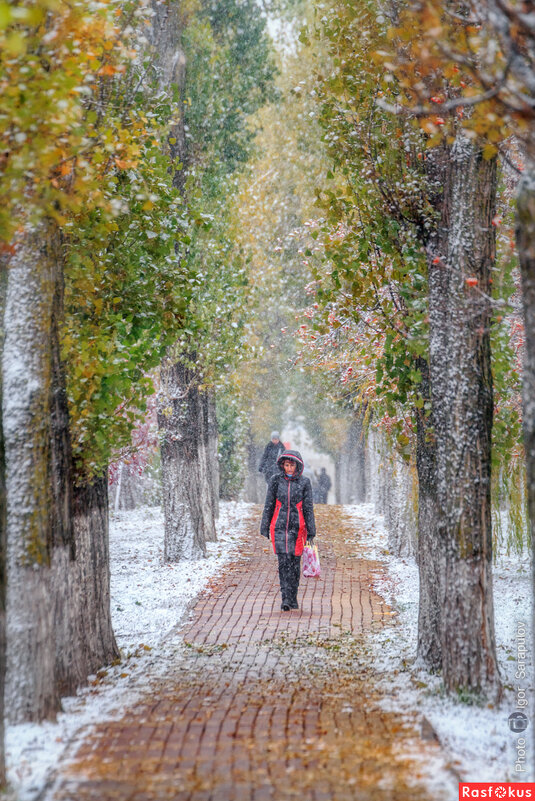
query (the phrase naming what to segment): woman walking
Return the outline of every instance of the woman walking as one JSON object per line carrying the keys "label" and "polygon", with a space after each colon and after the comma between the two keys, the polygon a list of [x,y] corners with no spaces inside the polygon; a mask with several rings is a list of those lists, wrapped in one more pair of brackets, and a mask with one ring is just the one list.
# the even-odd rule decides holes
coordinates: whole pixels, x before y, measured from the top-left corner
{"label": "woman walking", "polygon": [[261,535],[270,538],[279,563],[279,575],[282,601],[281,608],[284,612],[293,609],[298,609],[297,594],[299,584],[301,555],[306,543],[312,544],[316,533],[314,516],[312,487],[309,478],[302,476],[304,463],[299,451],[285,450],[277,459],[278,472],[272,477],[268,485],[261,526]]}

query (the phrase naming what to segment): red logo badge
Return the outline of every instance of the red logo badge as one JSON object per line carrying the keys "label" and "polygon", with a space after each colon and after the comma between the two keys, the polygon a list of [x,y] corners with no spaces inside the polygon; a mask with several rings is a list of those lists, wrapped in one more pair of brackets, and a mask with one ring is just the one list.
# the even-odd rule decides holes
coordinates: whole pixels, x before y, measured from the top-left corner
{"label": "red logo badge", "polygon": [[463,799],[483,799],[492,801],[494,799],[532,799],[535,801],[535,782],[527,783],[491,782],[487,783],[475,782],[459,784],[459,801]]}

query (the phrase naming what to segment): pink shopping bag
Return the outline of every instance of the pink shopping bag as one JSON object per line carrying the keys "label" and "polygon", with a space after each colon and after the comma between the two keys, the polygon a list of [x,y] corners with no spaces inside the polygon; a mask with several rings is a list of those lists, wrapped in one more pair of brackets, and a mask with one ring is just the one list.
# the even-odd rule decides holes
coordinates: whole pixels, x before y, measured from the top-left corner
{"label": "pink shopping bag", "polygon": [[321,575],[321,571],[318,551],[317,546],[306,545],[303,551],[303,568],[302,572],[304,577],[314,577],[319,578]]}

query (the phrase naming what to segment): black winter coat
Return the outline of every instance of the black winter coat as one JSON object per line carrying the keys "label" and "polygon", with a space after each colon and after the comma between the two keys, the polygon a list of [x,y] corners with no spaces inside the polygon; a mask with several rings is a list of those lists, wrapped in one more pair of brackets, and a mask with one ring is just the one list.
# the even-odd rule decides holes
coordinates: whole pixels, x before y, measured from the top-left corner
{"label": "black winter coat", "polygon": [[[271,540],[275,554],[289,554],[298,555],[302,553],[307,540],[312,541],[316,534],[311,481],[302,475],[304,464],[298,451],[284,451],[277,460],[278,473],[272,477],[268,485],[261,526],[261,534]],[[281,465],[284,458],[293,458],[297,463],[297,469],[294,475],[290,478],[285,475]]]}
{"label": "black winter coat", "polygon": [[268,480],[272,474],[278,473],[277,460],[280,454],[285,451],[285,447],[281,441],[274,443],[271,441],[266,445],[259,467],[259,471],[265,474]]}

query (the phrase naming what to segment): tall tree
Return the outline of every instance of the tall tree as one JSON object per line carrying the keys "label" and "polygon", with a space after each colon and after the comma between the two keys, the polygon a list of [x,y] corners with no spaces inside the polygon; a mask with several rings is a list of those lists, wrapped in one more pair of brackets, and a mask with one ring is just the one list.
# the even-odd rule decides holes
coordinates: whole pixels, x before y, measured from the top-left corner
{"label": "tall tree", "polygon": [[[323,31],[337,65],[331,79],[321,80],[322,120],[334,167],[333,190],[326,186],[321,199],[328,221],[324,235],[326,255],[335,266],[330,279],[324,280],[332,323],[339,328],[350,322],[355,345],[346,354],[346,381],[359,398],[365,390],[376,421],[382,425],[389,438],[406,459],[414,449],[418,480],[418,557],[420,581],[418,656],[429,669],[441,669],[441,602],[438,564],[432,559],[437,546],[438,508],[436,494],[436,442],[434,434],[428,349],[427,276],[424,247],[436,236],[436,219],[441,213],[444,160],[425,155],[427,139],[407,120],[388,119],[381,106],[390,98],[395,98],[400,90],[390,74],[376,64],[376,52],[387,46],[386,34],[387,18],[378,14],[374,1],[355,8],[346,3],[335,4]],[[348,374],[350,359],[357,360]]]}
{"label": "tall tree", "polygon": [[55,645],[55,601],[69,602],[64,577],[75,554],[72,518],[71,456],[65,383],[59,351],[59,323],[62,307],[62,256],[57,226],[37,225],[14,244],[14,252],[9,263],[3,356],[3,418],[7,472],[8,606],[11,616],[8,655],[8,693],[11,717],[16,721],[48,717],[55,713],[59,706]]}
{"label": "tall tree", "polygon": [[239,254],[233,251],[230,214],[232,194],[237,188],[236,176],[250,154],[254,134],[247,122],[248,118],[266,99],[272,83],[273,71],[264,19],[252,2],[239,3],[234,0],[226,0],[216,5],[210,2],[201,2],[199,14],[184,31],[182,38],[186,60],[184,93],[190,101],[184,107],[185,149],[183,157],[186,196],[191,207],[201,203],[208,227],[200,217],[189,230],[190,245],[184,259],[190,271],[192,294],[183,334],[169,352],[163,366],[158,418],[160,428],[165,520],[165,551],[168,559],[194,557],[204,553],[206,541],[214,540],[219,490],[215,393],[218,381],[226,382],[225,372],[231,368],[243,347],[241,340],[241,311],[246,285],[245,270]]}
{"label": "tall tree", "polygon": [[[404,92],[398,96],[395,112],[407,111],[420,117],[422,126],[431,136],[430,145],[444,140],[444,130],[452,135],[448,117],[454,116],[475,149],[473,158],[491,161],[500,149],[509,172],[523,170],[519,150],[527,156],[527,172],[532,171],[533,138],[533,85],[531,81],[534,53],[534,33],[526,4],[521,2],[505,3],[493,1],[456,3],[434,0],[429,3],[408,2],[397,21],[397,31],[403,44],[389,66],[399,77]],[[534,502],[533,437],[535,422],[533,415],[533,345],[530,326],[534,315],[530,305],[533,301],[530,250],[533,206],[530,200],[532,179],[528,173],[518,186],[516,227],[518,251],[522,275],[524,313],[526,336],[526,356],[523,382],[524,392],[524,425],[528,481],[527,489],[532,531]],[[472,320],[480,319],[480,328],[487,330],[488,312],[481,309],[481,290],[474,291]],[[486,242],[475,242],[473,263],[478,264],[477,247],[483,252],[492,250],[490,225]],[[486,372],[484,351],[488,344],[486,338],[479,343],[482,351],[476,372],[482,377]],[[484,179],[482,170],[473,170],[470,163],[469,174],[491,187],[494,181],[490,173]],[[488,225],[488,209],[480,205],[476,195],[476,219],[482,214],[479,224]],[[490,660],[482,669],[481,682],[487,677],[492,684],[495,667]],[[478,624],[485,628],[492,623],[489,609],[482,609]],[[488,387],[481,400],[487,416],[492,404]],[[467,276],[467,280],[486,287],[484,275]],[[482,555],[488,547],[488,538],[483,538],[476,550]],[[480,448],[486,440],[484,421],[480,420]],[[492,201],[485,188],[481,200],[492,208]],[[489,478],[485,467],[479,485],[486,485]],[[487,568],[481,586],[486,587]],[[495,218],[490,222],[496,227],[500,221]],[[484,495],[479,501],[485,503]]]}
{"label": "tall tree", "polygon": [[[158,418],[161,435],[162,477],[165,523],[164,558],[169,561],[178,561],[182,559],[195,559],[206,553],[206,541],[211,538],[214,521],[213,511],[210,507],[212,500],[210,489],[203,472],[201,449],[204,438],[204,421],[203,395],[199,390],[199,379],[194,367],[189,369],[181,362],[170,359],[169,364],[165,364],[161,372],[161,397],[166,401],[160,403]],[[213,513],[208,516],[208,529],[205,512],[208,508]]]}
{"label": "tall tree", "polygon": [[[7,621],[6,617],[7,583],[6,551],[7,547],[5,465],[4,439],[2,418],[0,414],[0,790],[5,787],[6,781],[5,748],[4,741],[5,719],[5,688],[7,645]],[[3,319],[5,304],[7,272],[4,258],[0,260],[0,317],[3,331]],[[2,381],[0,372],[0,404],[2,399]]]}
{"label": "tall tree", "polygon": [[440,629],[442,675],[447,690],[468,689],[492,697],[499,693],[500,685],[495,648],[492,580],[491,475],[491,433],[493,417],[493,386],[490,351],[491,295],[491,276],[495,258],[495,228],[492,223],[496,213],[496,158],[484,159],[481,146],[472,144],[461,132],[449,152],[438,241],[429,254],[430,375],[436,457],[438,536],[431,566],[426,566],[438,579],[442,612]]}
{"label": "tall tree", "polygon": [[[370,328],[381,345],[374,390],[392,420],[397,408],[407,417],[407,402],[412,400],[416,422],[416,461],[420,480],[419,529],[421,604],[419,630],[419,654],[430,667],[442,670],[447,689],[466,688],[493,695],[500,692],[494,644],[490,564],[492,541],[490,522],[490,451],[492,419],[492,380],[490,368],[490,272],[494,265],[495,165],[486,143],[459,139],[456,147],[444,146],[439,153],[429,153],[429,148],[440,143],[444,119],[435,114],[419,132],[407,102],[407,114],[385,119],[384,110],[397,111],[406,93],[428,87],[414,67],[414,54],[420,45],[411,26],[411,14],[393,17],[399,25],[387,35],[388,19],[372,1],[357,8],[345,2],[335,3],[323,26],[335,65],[332,77],[321,81],[322,119],[336,170],[333,191],[325,190],[322,204],[327,214],[325,250],[333,265],[331,270],[330,313],[334,325],[344,325],[341,309]],[[462,596],[479,605],[481,612],[468,649],[462,625],[454,624],[454,609],[459,617]],[[475,397],[481,404],[481,412],[467,407],[452,418],[456,405],[445,401],[449,385],[457,387],[457,405]],[[441,106],[450,91],[447,73],[435,77],[433,103]],[[476,449],[472,459],[452,447],[452,431],[463,437],[455,442],[471,441]],[[402,448],[410,444],[414,422],[408,419],[409,438],[404,431],[397,439]],[[461,485],[456,485],[449,458],[462,473]],[[470,219],[477,231],[459,230],[462,219]],[[455,274],[467,299],[453,292]],[[468,484],[477,488],[472,495],[462,488]],[[459,166],[470,147],[475,152]],[[376,62],[385,58],[387,73]],[[487,299],[482,308],[476,304],[482,295]],[[474,585],[467,587],[468,575],[474,575]]]}
{"label": "tall tree", "polygon": [[[156,365],[169,340],[175,336],[183,302],[173,289],[184,277],[169,260],[174,247],[169,231],[178,229],[177,192],[169,183],[169,158],[161,157],[158,143],[174,110],[171,98],[140,87],[142,65],[132,62],[132,6],[121,23],[104,7],[89,15],[84,3],[50,11],[46,3],[22,15],[3,15],[0,30],[2,46],[0,66],[12,90],[1,98],[0,123],[6,146],[2,161],[0,222],[3,250],[9,263],[3,356],[4,405],[3,416],[7,470],[8,586],[8,711],[14,720],[41,719],[58,711],[60,694],[74,690],[94,669],[118,655],[110,617],[106,464],[112,452],[128,439],[137,411],[153,387],[143,372]],[[77,37],[86,42],[87,51],[72,46]],[[169,330],[167,341],[162,331],[164,322]]]}

